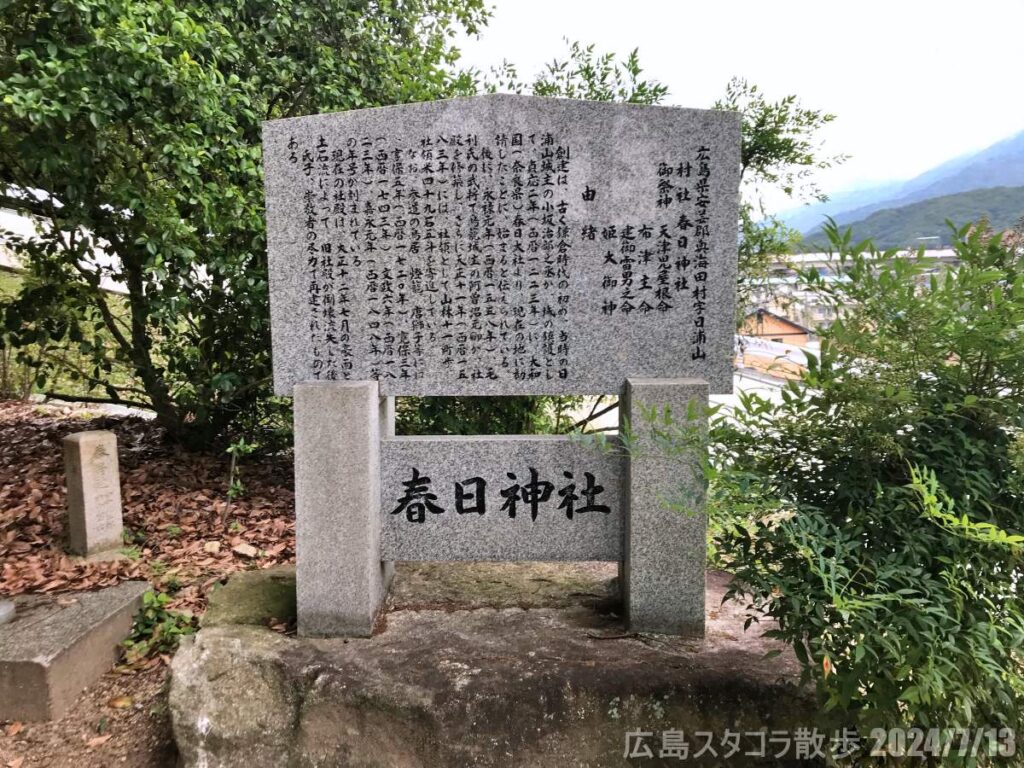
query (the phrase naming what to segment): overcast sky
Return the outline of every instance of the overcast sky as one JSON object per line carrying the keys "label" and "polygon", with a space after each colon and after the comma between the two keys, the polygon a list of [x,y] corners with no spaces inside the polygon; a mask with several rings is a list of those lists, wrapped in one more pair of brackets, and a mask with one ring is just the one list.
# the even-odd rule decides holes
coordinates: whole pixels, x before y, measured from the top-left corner
{"label": "overcast sky", "polygon": [[827,151],[852,155],[845,165],[818,177],[826,193],[869,182],[910,177],[952,157],[984,147],[1024,129],[1024,98],[1021,91],[1024,0],[848,0],[711,0],[697,3],[690,0],[491,0],[496,12],[479,39],[460,39],[464,65],[486,70],[506,58],[518,66],[521,77],[528,79],[554,57],[565,58],[564,38],[597,44],[598,49],[625,53],[637,46],[647,75],[669,86],[668,105],[708,107],[721,95],[730,77],[739,75],[760,86],[770,99],[796,93],[805,106],[835,113],[838,119],[824,133]]}

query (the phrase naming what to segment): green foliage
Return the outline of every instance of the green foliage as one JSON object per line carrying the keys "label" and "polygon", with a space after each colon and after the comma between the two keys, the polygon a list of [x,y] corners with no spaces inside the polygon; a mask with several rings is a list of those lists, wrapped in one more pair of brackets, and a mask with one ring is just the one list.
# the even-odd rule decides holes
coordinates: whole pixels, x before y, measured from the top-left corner
{"label": "green foliage", "polygon": [[397,398],[396,433],[410,435],[447,434],[535,434],[567,432],[574,424],[567,413],[582,403],[583,398],[574,396],[526,396],[504,397],[479,396],[475,397],[443,397]]}
{"label": "green foliage", "polygon": [[[12,345],[10,336],[0,326],[0,399],[27,399],[37,375],[38,361],[34,349],[23,355]],[[21,281],[12,274],[0,271],[0,304],[10,302],[17,293]]]}
{"label": "green foliage", "polygon": [[226,451],[231,457],[228,482],[228,495],[229,499],[235,499],[244,494],[245,488],[241,478],[241,474],[238,462],[239,458],[251,455],[259,449],[258,443],[248,442],[242,437],[230,444]]}
{"label": "green foliage", "polygon": [[813,182],[813,174],[844,160],[844,156],[823,156],[818,134],[823,127],[835,119],[834,115],[803,107],[795,95],[788,95],[775,102],[768,101],[758,87],[741,78],[735,78],[727,85],[725,97],[713,106],[717,109],[739,112],[742,119],[743,144],[741,150],[741,165],[744,181],[749,183],[778,185],[783,192],[791,196],[802,194],[821,199],[821,194]]}
{"label": "green foliage", "polygon": [[[101,327],[79,326],[79,332],[68,334],[69,328],[76,325],[72,310],[63,306],[44,277],[31,271],[0,275],[0,397],[25,399],[34,391],[42,391],[56,397],[91,399],[90,393],[99,388],[106,392],[121,390],[127,398],[135,383],[130,371],[109,353],[109,338]],[[124,302],[112,296],[111,305],[116,316],[124,316]],[[129,400],[122,398],[124,404],[134,404]]]}
{"label": "green foliage", "polygon": [[[267,416],[270,370],[260,136],[261,121],[271,118],[425,100],[471,92],[471,78],[451,71],[456,54],[449,36],[459,26],[474,32],[485,16],[480,0],[403,0],[296,2],[277,0],[229,0],[212,4],[195,0],[17,0],[3,4],[0,24],[0,203],[37,218],[38,236],[12,240],[40,282],[3,308],[4,327],[20,346],[70,340],[91,356],[93,376],[112,400],[143,399],[174,437],[204,446],[233,422],[251,425]],[[123,284],[129,292],[122,312],[100,284],[105,278]],[[129,367],[139,384],[119,385],[108,380],[110,364]]]}
{"label": "green foliage", "polygon": [[[950,246],[954,238],[946,221],[976,222],[983,221],[998,231],[1013,228],[1024,215],[1024,186],[979,189],[938,197],[903,206],[876,211],[865,218],[847,225],[858,239],[870,239],[880,248],[916,248],[920,246],[919,237],[935,237],[934,245]],[[820,228],[804,236],[801,250],[808,252],[820,251],[823,244],[827,246],[827,238]]]}
{"label": "green foliage", "polygon": [[245,494],[245,486],[242,480],[239,459],[252,454],[260,448],[259,444],[252,442],[247,442],[243,436],[229,446],[226,451],[231,457],[229,467],[228,478],[227,501],[221,515],[221,525],[226,525],[231,512],[233,502]]}
{"label": "green foliage", "polygon": [[143,604],[135,618],[131,633],[127,639],[122,642],[124,660],[127,666],[137,666],[149,659],[162,654],[172,654],[176,649],[181,637],[195,632],[198,628],[198,621],[195,617],[167,609],[171,599],[166,593],[159,593],[149,590],[143,596]]}
{"label": "green foliage", "polygon": [[954,234],[959,266],[936,275],[927,260],[879,252],[829,224],[826,231],[848,277],[836,280],[808,270],[801,278],[837,311],[838,320],[824,332],[820,358],[811,358],[804,378],[789,384],[776,404],[754,394],[741,395],[741,408],[716,418],[711,431],[713,463],[708,510],[719,526],[715,545],[735,575],[732,592],[747,597],[752,621],[765,615],[779,622],[771,634],[791,644],[827,708],[859,726],[1019,726],[1024,682],[1019,651],[1024,641],[1024,607],[1017,586],[1024,550],[1021,438],[1024,421],[1024,275],[1021,252],[966,227]]}
{"label": "green foliage", "polygon": [[515,66],[506,61],[493,72],[493,79],[486,87],[491,92],[525,93],[528,89],[533,95],[607,102],[650,104],[660,103],[667,94],[667,87],[660,83],[642,78],[638,49],[634,49],[623,60],[617,60],[614,53],[596,54],[594,45],[584,46],[580,43],[565,41],[569,46],[568,59],[551,61],[529,86],[520,80]]}
{"label": "green foliage", "polygon": [[725,97],[714,104],[714,108],[739,112],[742,122],[741,171],[744,196],[740,206],[740,239],[738,253],[737,327],[751,307],[750,295],[766,285],[770,265],[782,256],[794,251],[800,239],[799,233],[768,213],[762,195],[767,189],[774,188],[793,198],[827,199],[812,181],[814,173],[846,161],[843,155],[825,156],[819,136],[822,129],[835,119],[835,115],[803,107],[795,95],[788,95],[775,102],[767,100],[758,87],[740,78],[735,78],[727,85]]}
{"label": "green foliage", "polygon": [[141,530],[135,530],[125,525],[122,532],[122,537],[123,543],[127,546],[141,545],[145,543],[145,532]]}

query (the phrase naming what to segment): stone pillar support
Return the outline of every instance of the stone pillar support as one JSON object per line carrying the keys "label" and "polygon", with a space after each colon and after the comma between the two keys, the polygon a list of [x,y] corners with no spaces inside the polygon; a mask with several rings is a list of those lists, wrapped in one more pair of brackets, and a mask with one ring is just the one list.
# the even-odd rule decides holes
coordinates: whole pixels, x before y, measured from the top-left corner
{"label": "stone pillar support", "polygon": [[380,558],[380,442],[382,434],[393,428],[393,400],[380,397],[377,381],[319,381],[296,384],[294,393],[296,541],[298,633],[307,636],[370,636],[386,592],[391,570]]}
{"label": "stone pillar support", "polygon": [[[628,379],[620,408],[620,420],[627,421],[633,442],[626,461],[624,551],[621,574],[626,617],[632,630],[700,637],[704,636],[706,541],[705,487],[697,455],[691,452],[669,453],[655,444],[655,430],[667,428],[663,419],[666,407],[670,415],[668,432],[688,432],[695,444],[693,450],[706,450],[706,412],[709,390],[708,382],[697,379]],[[687,421],[690,402],[697,406],[697,421]],[[653,408],[660,414],[654,424],[644,414]],[[684,438],[681,434],[672,441],[679,445]]]}

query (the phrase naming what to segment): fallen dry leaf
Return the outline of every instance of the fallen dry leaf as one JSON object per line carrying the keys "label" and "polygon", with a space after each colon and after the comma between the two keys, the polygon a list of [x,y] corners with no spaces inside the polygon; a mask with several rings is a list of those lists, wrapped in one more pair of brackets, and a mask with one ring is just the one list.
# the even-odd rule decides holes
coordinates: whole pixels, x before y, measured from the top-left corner
{"label": "fallen dry leaf", "polygon": [[8,737],[13,737],[19,733],[24,729],[24,724],[18,721],[14,721],[5,727],[5,732]]}
{"label": "fallen dry leaf", "polygon": [[118,696],[111,699],[107,702],[107,706],[116,709],[126,709],[131,707],[134,703],[132,697],[121,695],[123,696]]}
{"label": "fallen dry leaf", "polygon": [[248,558],[254,558],[258,555],[259,551],[258,549],[250,544],[244,543],[235,546],[231,549],[238,555]]}
{"label": "fallen dry leaf", "polygon": [[[231,529],[225,530],[217,513],[226,499],[229,456],[209,453],[188,453],[169,444],[160,425],[132,417],[101,416],[89,421],[46,406],[0,401],[0,478],[17,480],[0,484],[0,593],[6,597],[26,593],[54,593],[63,604],[78,592],[115,585],[129,579],[142,579],[167,587],[178,586],[169,608],[203,614],[209,591],[236,571],[258,565],[270,566],[294,561],[294,500],[291,464],[287,457],[248,457],[243,468],[247,494],[233,502]],[[68,557],[63,550],[67,521],[61,440],[70,433],[90,429],[111,429],[117,433],[120,449],[124,525],[139,558],[104,562],[90,562]],[[9,725],[2,724],[0,737]]]}
{"label": "fallen dry leaf", "polygon": [[11,760],[6,763],[6,768],[21,768],[24,762],[24,757],[19,757]]}
{"label": "fallen dry leaf", "polygon": [[112,736],[112,734],[104,734],[106,735],[99,736],[89,739],[86,743],[86,747],[90,749],[101,745],[107,742]]}

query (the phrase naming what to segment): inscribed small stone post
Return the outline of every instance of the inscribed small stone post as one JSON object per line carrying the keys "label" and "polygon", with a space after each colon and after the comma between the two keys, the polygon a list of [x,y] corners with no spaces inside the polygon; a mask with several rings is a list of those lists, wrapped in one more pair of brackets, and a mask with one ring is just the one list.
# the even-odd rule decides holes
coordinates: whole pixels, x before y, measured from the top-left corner
{"label": "inscribed small stone post", "polygon": [[123,525],[116,435],[109,431],[86,431],[66,436],[63,441],[67,490],[69,551],[78,555],[91,556],[116,550],[122,546]]}

